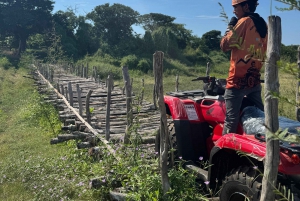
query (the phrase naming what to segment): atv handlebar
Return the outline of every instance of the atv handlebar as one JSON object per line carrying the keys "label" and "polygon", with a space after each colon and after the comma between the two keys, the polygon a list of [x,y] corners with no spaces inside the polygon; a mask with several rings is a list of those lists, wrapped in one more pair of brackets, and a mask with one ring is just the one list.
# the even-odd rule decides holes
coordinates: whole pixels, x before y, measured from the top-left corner
{"label": "atv handlebar", "polygon": [[206,76],[204,77],[198,77],[198,78],[191,80],[193,81],[197,81],[201,80],[205,82],[205,83],[209,81],[212,77]]}

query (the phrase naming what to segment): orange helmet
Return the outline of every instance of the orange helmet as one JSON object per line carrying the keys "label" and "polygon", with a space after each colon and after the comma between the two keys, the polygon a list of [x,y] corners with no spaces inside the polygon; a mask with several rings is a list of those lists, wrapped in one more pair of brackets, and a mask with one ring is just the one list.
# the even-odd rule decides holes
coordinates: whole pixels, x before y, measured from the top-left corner
{"label": "orange helmet", "polygon": [[232,0],[232,6],[239,4],[246,1],[248,0]]}

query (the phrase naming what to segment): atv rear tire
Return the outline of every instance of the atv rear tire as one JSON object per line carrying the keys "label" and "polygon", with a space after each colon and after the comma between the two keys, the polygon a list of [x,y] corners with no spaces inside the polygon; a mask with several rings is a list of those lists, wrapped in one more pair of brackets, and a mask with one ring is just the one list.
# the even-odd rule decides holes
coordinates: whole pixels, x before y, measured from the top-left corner
{"label": "atv rear tire", "polygon": [[[175,160],[179,159],[177,148],[176,136],[174,123],[173,122],[169,122],[171,123],[168,123],[168,133],[169,139],[167,143],[168,145],[169,150],[168,155],[168,167],[171,168],[175,165]],[[159,131],[156,136],[155,146],[155,150],[159,155],[160,153],[160,131]]]}
{"label": "atv rear tire", "polygon": [[260,196],[262,184],[262,177],[259,172],[260,171],[256,171],[253,167],[248,167],[244,166],[246,167],[240,167],[236,169],[233,169],[226,177],[223,181],[223,184],[219,194],[220,200],[221,201],[244,201],[242,200],[258,201],[260,200]]}

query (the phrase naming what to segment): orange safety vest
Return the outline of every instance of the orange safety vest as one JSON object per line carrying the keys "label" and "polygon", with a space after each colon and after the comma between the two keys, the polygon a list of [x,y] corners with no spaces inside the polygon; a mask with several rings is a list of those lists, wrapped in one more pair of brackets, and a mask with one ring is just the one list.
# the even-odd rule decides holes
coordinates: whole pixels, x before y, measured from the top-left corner
{"label": "orange safety vest", "polygon": [[267,47],[267,35],[265,38],[261,38],[261,37],[257,31],[255,25],[253,21],[250,17],[244,17],[239,19],[237,23],[233,28],[233,30],[229,31],[227,35],[223,37],[221,41],[220,46],[223,51],[231,51],[230,67],[227,82],[226,88],[235,88],[242,89],[251,88],[259,84],[260,84],[260,71],[262,67],[265,60],[266,51]]}

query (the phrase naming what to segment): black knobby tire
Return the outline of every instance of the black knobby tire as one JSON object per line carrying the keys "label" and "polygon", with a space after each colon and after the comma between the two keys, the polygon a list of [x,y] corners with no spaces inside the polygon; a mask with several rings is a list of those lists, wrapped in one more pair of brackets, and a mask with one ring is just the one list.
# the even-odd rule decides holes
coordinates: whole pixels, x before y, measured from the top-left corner
{"label": "black knobby tire", "polygon": [[255,201],[259,201],[260,199],[261,190],[262,186],[262,177],[259,172],[252,167],[243,166],[245,167],[240,167],[232,170],[225,178],[223,181],[223,184],[219,194],[220,200],[221,201],[242,201],[246,200]]}
{"label": "black knobby tire", "polygon": [[[169,139],[167,143],[168,143],[169,150],[168,157],[168,167],[173,167],[175,163],[175,159],[176,160],[179,158],[177,149],[177,145],[176,136],[175,127],[173,122],[169,122],[171,123],[168,123],[168,133]],[[160,132],[159,130],[156,136],[155,146],[155,150],[159,155],[160,151]]]}
{"label": "black knobby tire", "polygon": [[[261,193],[262,185],[262,175],[259,173],[263,171],[256,170],[252,167],[244,166],[232,170],[225,178],[223,181],[223,184],[219,194],[220,200],[221,201],[259,201]],[[288,200],[285,198],[289,198],[288,201],[299,201],[299,197],[292,192],[290,192],[288,187],[283,185],[277,184],[277,188],[282,194],[275,194],[275,200]]]}

